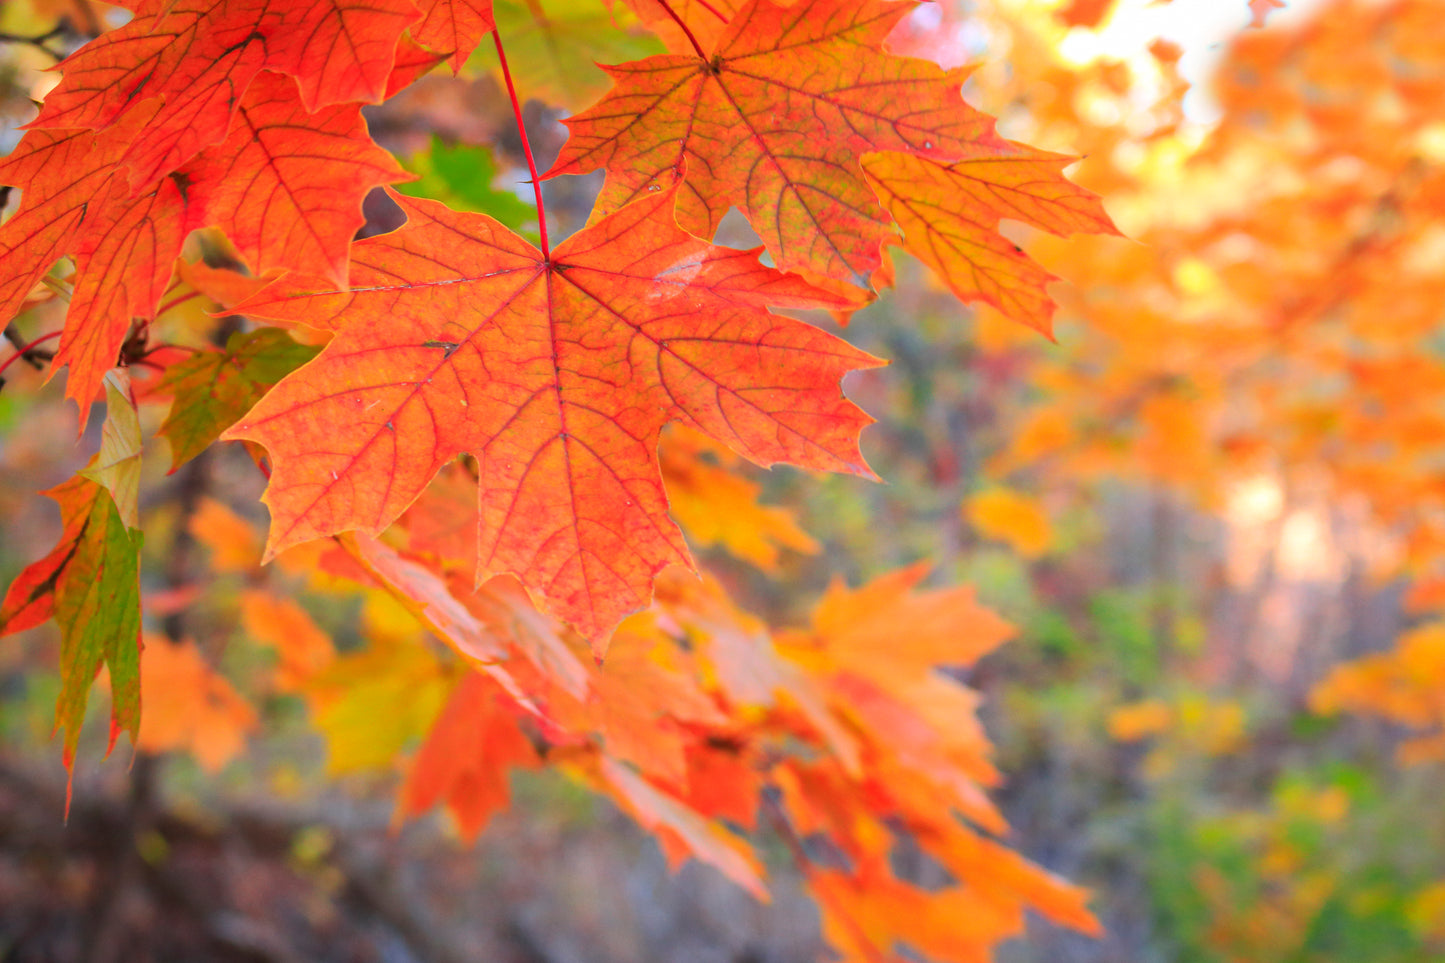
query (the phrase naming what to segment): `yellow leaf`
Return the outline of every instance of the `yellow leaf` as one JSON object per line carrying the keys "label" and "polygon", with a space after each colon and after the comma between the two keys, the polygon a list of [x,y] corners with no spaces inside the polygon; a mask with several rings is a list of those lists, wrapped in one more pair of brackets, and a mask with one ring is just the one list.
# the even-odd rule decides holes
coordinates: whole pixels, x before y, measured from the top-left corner
{"label": "yellow leaf", "polygon": [[1111,738],[1121,742],[1135,742],[1168,730],[1173,723],[1174,715],[1173,709],[1161,700],[1151,699],[1118,707],[1110,713],[1107,726]]}
{"label": "yellow leaf", "polygon": [[122,520],[128,528],[136,529],[140,527],[138,501],[141,467],[142,434],[136,402],[127,370],[115,367],[104,375],[107,412],[102,431],[101,449],[96,461],[79,473],[105,487],[113,498]]}
{"label": "yellow leaf", "polygon": [[1027,558],[1036,558],[1047,552],[1053,541],[1052,527],[1047,516],[1034,498],[1009,489],[995,488],[970,496],[963,505],[963,515],[966,521],[986,538],[1006,544]]}
{"label": "yellow leaf", "polygon": [[1408,913],[1411,924],[1422,937],[1433,939],[1445,939],[1445,882],[1439,882],[1429,886],[1421,891],[1411,900]]}
{"label": "yellow leaf", "polygon": [[327,772],[332,775],[390,768],[405,748],[431,728],[454,685],[454,675],[442,664],[419,637],[402,638],[382,632],[371,637],[367,649],[338,658],[308,685],[307,692],[316,728],[325,736],[328,752]]}
{"label": "yellow leaf", "polygon": [[[766,572],[776,572],[779,547],[807,554],[816,554],[820,547],[797,523],[792,512],[785,508],[758,504],[759,486],[729,470],[740,459],[700,432],[673,425],[661,450],[661,460],[671,515],[686,532],[691,544],[698,547],[717,545]],[[704,460],[705,453],[717,459],[717,465]]]}

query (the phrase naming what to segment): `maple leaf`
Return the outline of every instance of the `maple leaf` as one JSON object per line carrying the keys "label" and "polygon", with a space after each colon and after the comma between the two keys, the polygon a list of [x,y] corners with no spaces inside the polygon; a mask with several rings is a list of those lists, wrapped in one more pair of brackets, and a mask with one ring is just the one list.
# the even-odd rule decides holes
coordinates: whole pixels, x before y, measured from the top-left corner
{"label": "maple leaf", "polygon": [[866,155],[861,163],[868,179],[903,234],[902,247],[934,269],[961,301],[984,300],[1012,318],[1048,335],[1055,304],[1044,289],[1054,277],[1027,257],[1018,246],[999,233],[1000,218],[1018,220],[1062,237],[1081,232],[1119,234],[1096,195],[1067,181],[1061,170],[1076,159],[1005,141],[999,146],[970,150],[967,157],[950,162],[893,152]]}
{"label": "maple leaf", "polygon": [[874,792],[916,815],[941,806],[945,817],[954,805],[980,825],[1000,830],[1003,822],[978,787],[996,782],[996,774],[987,757],[987,740],[975,717],[975,695],[937,671],[941,667],[968,664],[1004,641],[1014,630],[996,615],[976,603],[969,588],[915,591],[928,568],[919,564],[881,577],[854,591],[835,583],[815,608],[809,631],[791,630],[774,634],[779,653],[808,671],[824,689],[832,709],[851,723],[873,750],[865,755],[880,787]]}
{"label": "maple leaf", "polygon": [[384,99],[388,99],[416,81],[446,59],[446,55],[436,53],[420,45],[407,36],[403,36],[397,48],[395,64],[387,80]]}
{"label": "maple leaf", "polygon": [[354,101],[379,102],[385,94],[400,36],[421,14],[409,0],[330,0],[300,4],[277,0],[177,0],[171,3],[142,5],[129,23],[87,44],[59,65],[64,77],[46,99],[32,129],[105,128],[144,102],[161,104],[128,146],[124,160],[139,184],[149,184],[177,168],[207,146],[224,141],[242,97],[262,70],[269,69],[294,76],[307,110]]}
{"label": "maple leaf", "polygon": [[188,529],[191,535],[211,552],[210,563],[212,570],[218,573],[248,573],[259,567],[261,555],[260,537],[251,524],[216,499],[203,497],[189,518]]}
{"label": "maple leaf", "polygon": [[491,0],[419,0],[418,4],[422,12],[422,20],[410,28],[411,37],[423,46],[446,55],[454,74],[458,73],[469,55],[479,42],[496,27]]}
{"label": "maple leaf", "polygon": [[218,306],[228,308],[253,295],[268,285],[275,278],[258,278],[229,267],[213,267],[201,261],[193,262],[178,260],[175,266],[176,273],[182,282]]}
{"label": "maple leaf", "polygon": [[[661,461],[671,512],[696,548],[718,544],[732,554],[769,573],[776,571],[779,548],[785,547],[801,553],[817,554],[819,546],[798,524],[792,512],[785,508],[757,504],[760,486],[734,473],[735,455],[696,432],[675,425],[664,439]],[[705,460],[704,455],[711,456],[717,464]]]}
{"label": "maple leaf", "polygon": [[193,642],[172,643],[168,638],[146,635],[141,661],[141,679],[148,698],[136,741],[137,748],[152,752],[180,749],[191,751],[203,769],[214,773],[243,750],[247,733],[257,728],[256,712],[235,690],[226,679],[209,666]]}
{"label": "maple leaf", "polygon": [[[505,39],[515,84],[533,96],[569,110],[578,110],[606,91],[610,81],[599,63],[650,56],[661,51],[657,38],[639,26],[636,19],[615,6],[610,11],[597,0],[496,0],[494,7],[498,30]],[[499,75],[501,69],[494,52],[486,46],[479,50],[473,65],[484,64]]]}
{"label": "maple leaf", "polygon": [[333,292],[305,279],[285,279],[236,307],[243,313],[337,332],[318,358],[281,382],[224,438],[253,440],[268,448],[274,469],[265,498],[274,515],[267,556],[302,541],[351,529],[378,534],[411,504],[444,463],[467,451],[480,462],[481,513],[478,579],[511,572],[602,651],[614,624],[649,601],[653,576],[668,563],[688,564],[688,553],[667,511],[655,450],[662,425],[674,418],[697,427],[762,466],[782,460],[803,467],[871,476],[857,448],[857,433],[869,420],[836,387],[845,371],[876,365],[877,360],[808,324],[760,310],[762,305],[837,306],[844,300],[759,264],[756,253],[717,248],[681,232],[670,217],[673,196],[667,192],[643,199],[567,239],[549,258],[490,218],[394,195],[409,219],[400,230],[354,245],[350,291]]}
{"label": "maple leaf", "polygon": [[686,800],[693,808],[714,819],[726,820],[749,830],[756,829],[757,816],[763,785],[759,762],[742,742],[731,743],[722,738],[690,745],[687,755]]}
{"label": "maple leaf", "polygon": [[862,175],[858,158],[867,151],[897,151],[944,161],[964,156],[981,144],[1001,146],[991,119],[967,106],[959,92],[967,72],[945,71],[930,62],[881,53],[882,41],[910,6],[888,0],[803,0],[785,7],[768,0],[749,0],[719,34],[716,45],[608,68],[617,86],[595,106],[566,121],[572,134],[547,177],[606,168],[608,176],[596,210],[606,213],[643,194],[679,184],[678,223],[697,236],[712,238],[727,209],[736,206],[748,218],[780,269],[807,272],[863,285],[880,263],[880,245],[893,227]]}
{"label": "maple leaf", "polygon": [[506,809],[510,796],[507,774],[511,768],[535,768],[540,762],[535,749],[518,725],[517,712],[485,676],[471,672],[461,680],[413,760],[398,796],[398,817],[418,815],[444,800],[464,840],[475,839],[493,813]]}
{"label": "maple leaf", "polygon": [[0,319],[13,316],[35,283],[56,260],[68,253],[76,257],[75,287],[54,365],[72,367],[65,394],[79,404],[82,425],[105,371],[112,367],[134,317],[150,317],[169,280],[181,243],[195,222],[194,214],[175,182],[169,179],[136,196],[115,164],[136,130],[127,124],[98,135],[86,130],[30,131],[12,154],[0,162],[0,182],[22,190],[22,203],[16,214],[0,226]]}
{"label": "maple leaf", "polygon": [[1409,764],[1445,757],[1445,740],[1440,733],[1445,727],[1445,705],[1440,696],[1439,679],[1445,675],[1445,623],[1433,620],[1403,633],[1389,652],[1367,656],[1334,667],[1330,673],[1310,694],[1310,708],[1321,714],[1333,714],[1346,711],[1379,716],[1399,725],[1428,731],[1428,735],[1414,737],[1403,742],[1396,752],[1402,763]]}
{"label": "maple leaf", "polygon": [[962,507],[963,517],[985,537],[1006,544],[1025,558],[1037,558],[1047,552],[1053,541],[1053,532],[1048,516],[1036,500],[1016,491],[1000,488],[995,488],[975,494],[966,499]]}
{"label": "maple leaf", "polygon": [[80,475],[100,484],[110,493],[122,521],[130,529],[140,528],[139,507],[142,437],[137,403],[126,370],[117,369],[106,373],[104,380],[107,398],[107,416],[102,428],[101,449],[90,465],[80,471]]}
{"label": "maple leaf", "polygon": [[204,152],[180,171],[137,194],[119,162],[159,108],[155,101],[100,135],[84,130],[32,130],[0,165],[0,181],[22,189],[22,206],[0,229],[0,251],[6,268],[0,279],[0,317],[11,316],[46,269],[63,254],[76,259],[75,287],[55,364],[71,368],[66,394],[79,405],[82,425],[103,373],[112,367],[134,319],[151,319],[171,277],[172,266],[189,231],[210,222],[222,225],[249,260],[263,270],[283,266],[307,269],[343,281],[350,239],[364,221],[360,203],[370,187],[408,176],[368,139],[356,104],[305,112],[290,79],[266,73],[239,107],[237,128],[228,140]]}
{"label": "maple leaf", "polygon": [[831,712],[821,691],[799,666],[779,654],[762,623],[738,609],[706,573],[700,581],[677,570],[664,574],[658,585],[658,603],[667,620],[683,632],[689,648],[698,643],[702,669],[727,704],[794,713],[803,723],[798,729],[818,737],[846,772],[857,774],[861,764],[857,740],[844,724]]}
{"label": "maple leaf", "polygon": [[936,849],[944,865],[958,878],[981,890],[986,885],[989,897],[1017,900],[1056,923],[1095,937],[1102,935],[1104,929],[1088,908],[1089,893],[1030,863],[1022,856],[997,843],[954,824],[948,827]]}
{"label": "maple leaf", "polygon": [[455,687],[456,667],[443,662],[431,646],[425,644],[420,627],[409,612],[387,593],[369,587],[362,594],[361,626],[367,641],[366,648],[340,655],[307,680],[303,693],[314,724],[327,743],[327,770],[330,774],[391,768],[403,750],[429,730]]}
{"label": "maple leaf", "polygon": [[12,584],[0,608],[0,635],[29,628],[53,616],[62,630],[61,661],[62,689],[57,708],[57,727],[66,729],[64,762],[71,767],[91,683],[103,663],[112,670],[112,743],[123,728],[136,738],[140,712],[140,685],[137,666],[140,648],[139,555],[141,542],[138,501],[142,436],[136,403],[126,371],[113,371],[106,374],[107,408],[100,453],[70,481],[46,493],[61,505],[63,529],[60,542],[48,556],[27,568]]}
{"label": "maple leaf", "polygon": [[169,414],[158,432],[170,442],[172,453],[172,471],[204,450],[241,417],[279,380],[316,355],[318,349],[296,343],[286,332],[275,328],[263,328],[250,332],[236,332],[230,336],[223,351],[198,351],[190,358],[170,367],[153,390],[155,394],[174,396]]}
{"label": "maple leaf", "polygon": [[295,601],[276,597],[262,590],[249,590],[241,596],[241,623],[250,638],[274,650],[278,657],[275,676],[275,686],[279,692],[295,692],[303,690],[310,679],[330,665],[335,657],[335,651],[330,638],[315,623],[307,612]]}
{"label": "maple leaf", "polygon": [[135,740],[140,720],[140,613],[139,556],[142,533],[126,525],[109,490],[89,478],[77,476],[45,493],[61,506],[63,532],[55,549],[23,571],[11,585],[0,607],[0,636],[30,628],[53,616],[61,631],[60,670],[63,684],[57,704],[57,728],[65,730],[63,757],[67,768],[71,768],[92,681],[103,664],[109,669],[112,695],[111,746],[120,730],[128,731]]}
{"label": "maple leaf", "polygon": [[706,49],[713,49],[722,36],[727,25],[744,4],[742,0],[670,0],[665,4],[659,0],[622,0],[666,45],[670,52],[685,53],[692,49],[693,39]]}
{"label": "maple leaf", "polygon": [[188,200],[204,210],[205,223],[222,229],[255,273],[266,274],[282,269],[327,277],[339,286],[345,283],[350,241],[365,222],[361,202],[371,188],[409,178],[388,153],[371,142],[357,103],[310,110],[302,103],[294,80],[268,71],[259,75],[239,104],[231,132],[223,142],[201,153],[180,172],[189,186]]}
{"label": "maple leaf", "polygon": [[609,755],[634,764],[641,772],[674,787],[685,787],[687,770],[686,743],[678,724],[721,726],[728,721],[712,700],[696,686],[696,674],[661,663],[653,650],[661,645],[665,652],[672,647],[661,639],[648,612],[633,617],[620,628],[607,660],[594,679],[588,707],[590,725],[585,728],[601,733]]}
{"label": "maple leaf", "polygon": [[[383,589],[393,602],[489,676],[523,708],[535,711],[526,694],[502,663],[508,659],[507,642],[518,643],[523,641],[497,629],[506,621],[508,603],[490,593],[476,592],[470,606],[459,599],[442,575],[375,539],[348,533],[337,538],[338,554],[349,562],[346,577]],[[525,643],[517,647],[527,651]]]}
{"label": "maple leaf", "polygon": [[375,539],[347,537],[340,540],[346,550],[379,585],[387,590],[399,605],[459,652],[493,673],[494,677],[505,678],[505,673],[495,665],[507,657],[502,643],[451,593],[444,578],[432,570],[409,559]]}
{"label": "maple leaf", "polygon": [[716,823],[708,821],[638,775],[624,764],[605,757],[600,760],[600,777],[614,790],[613,797],[627,809],[638,823],[657,834],[670,863],[675,866],[690,855],[710,864],[762,902],[771,899],[762,880],[762,867],[743,841]]}
{"label": "maple leaf", "polygon": [[475,586],[479,516],[476,477],[456,463],[445,467],[396,526],[406,533],[406,553],[445,574],[451,593],[495,640],[503,640],[525,655],[550,681],[576,700],[584,698],[588,687],[588,672],[575,638],[559,623],[538,611],[517,579],[502,575]]}
{"label": "maple leaf", "polygon": [[[916,586],[928,574],[928,565],[917,564],[880,577],[853,591],[836,581],[815,607],[809,630],[779,633],[779,649],[816,672],[843,672],[861,676],[904,694],[916,679],[928,676],[936,666],[969,664],[1013,635],[1015,629],[992,612],[978,604],[970,587],[917,591]],[[909,641],[905,647],[897,644],[898,625],[907,625]]]}

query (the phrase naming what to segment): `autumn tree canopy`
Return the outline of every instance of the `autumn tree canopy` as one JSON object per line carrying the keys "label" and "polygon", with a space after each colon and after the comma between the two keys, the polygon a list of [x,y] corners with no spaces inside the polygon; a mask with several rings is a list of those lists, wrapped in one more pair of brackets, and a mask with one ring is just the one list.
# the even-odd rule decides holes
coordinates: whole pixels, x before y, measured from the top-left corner
{"label": "autumn tree canopy", "polygon": [[[27,334],[18,359],[59,337],[51,361],[84,426],[97,399],[106,407],[99,452],[73,479],[48,491],[64,518],[56,548],[16,577],[0,609],[0,633],[57,623],[65,763],[72,766],[94,676],[107,669],[113,745],[122,732],[143,751],[188,747],[209,767],[234,755],[258,717],[188,631],[190,600],[226,571],[247,577],[237,612],[254,644],[277,650],[267,690],[303,696],[321,728],[341,736],[361,703],[388,691],[387,718],[416,713],[425,733],[399,793],[402,816],[445,804],[466,837],[507,801],[507,771],[548,765],[609,796],[658,837],[672,859],[700,858],[764,899],[765,874],[748,841],[764,799],[770,830],[791,839],[836,949],[860,960],[910,947],[938,958],[975,958],[1021,928],[1027,908],[1092,932],[1085,894],[1024,861],[994,839],[1006,826],[985,793],[997,778],[959,670],[1011,632],[963,589],[920,589],[927,567],[912,567],[853,591],[837,584],[818,604],[810,627],[776,632],[738,609],[714,579],[698,577],[680,520],[766,570],[774,542],[808,551],[813,543],[730,471],[736,460],[874,477],[858,447],[868,416],[842,394],[844,374],[884,364],[829,331],[891,284],[890,248],[915,252],[955,292],[1047,332],[1050,276],[999,230],[1005,216],[1060,234],[1115,230],[1097,199],[1062,176],[1069,159],[1008,141],[960,93],[967,74],[894,49],[889,37],[915,5],[888,0],[719,3],[640,0],[610,10],[604,33],[657,37],[658,53],[606,64],[612,87],[569,117],[570,138],[550,172],[536,170],[521,107],[533,72],[485,2],[133,2],[66,59],[0,174],[19,202],[0,228],[0,314],[61,325]],[[477,46],[491,46],[533,180],[537,244],[493,215],[394,192],[413,176],[372,140],[362,113],[435,70],[463,71]],[[402,636],[364,619],[365,649],[343,655],[294,601],[277,569],[328,578],[326,592],[411,616]],[[197,483],[214,447],[241,442],[265,478],[270,532],[261,551],[246,521]],[[598,170],[607,176],[587,226],[562,239],[545,213],[540,181]],[[213,577],[143,564],[143,535],[165,528],[174,542],[206,545]],[[926,889],[896,875],[889,856],[900,829],[949,869],[950,885]],[[152,430],[185,488],[166,523],[155,521]],[[725,213],[736,206],[763,242],[752,251],[712,243]],[[360,240],[365,198],[381,187],[400,226]],[[842,859],[809,856],[824,840]]]}
{"label": "autumn tree canopy", "polygon": [[[55,669],[54,725],[79,806],[101,754],[187,757],[213,777],[296,717],[324,744],[327,778],[381,774],[399,824],[435,811],[467,842],[510,806],[516,773],[548,773],[608,800],[658,842],[672,867],[697,859],[762,901],[788,867],[820,909],[823,938],[841,960],[986,960],[1034,914],[1072,934],[1100,937],[1099,901],[1028,858],[997,793],[1004,776],[978,710],[987,692],[1006,762],[1024,770],[1100,767],[1099,813],[1124,791],[1148,794],[1149,859],[1193,864],[1144,878],[1183,960],[1329,960],[1362,944],[1392,963],[1445,940],[1445,871],[1422,855],[1392,890],[1362,843],[1346,775],[1320,788],[1279,763],[1343,713],[1385,718],[1411,735],[1376,739],[1408,764],[1445,760],[1445,514],[1441,491],[1440,210],[1444,76],[1435,3],[1355,0],[1230,40],[1210,88],[1217,117],[1199,119],[1172,42],[1118,57],[1089,46],[1142,4],[882,0],[23,0],[0,11],[0,46],[25,90],[0,147],[0,312],[10,346],[0,366],[1,510],[15,514],[0,556],[16,573],[0,603],[0,628],[27,674]],[[1393,648],[1342,646],[1308,664],[1269,651],[1294,522],[1330,529],[1300,551],[1338,559],[1340,597],[1405,600]],[[1239,576],[1250,498],[1277,504],[1254,567]],[[1264,802],[1214,782],[1221,760],[1248,755],[1247,783],[1280,773]],[[1116,570],[1143,570],[1140,618],[1119,614]],[[1281,723],[1237,693],[1251,671],[1275,687]],[[1010,751],[1052,728],[1065,734],[1046,762]],[[1180,556],[1221,528],[1234,547],[1201,562]],[[1261,28],[1280,0],[1235,3]],[[1107,811],[1098,836],[1140,831]],[[85,726],[88,710],[110,714],[105,738]]]}

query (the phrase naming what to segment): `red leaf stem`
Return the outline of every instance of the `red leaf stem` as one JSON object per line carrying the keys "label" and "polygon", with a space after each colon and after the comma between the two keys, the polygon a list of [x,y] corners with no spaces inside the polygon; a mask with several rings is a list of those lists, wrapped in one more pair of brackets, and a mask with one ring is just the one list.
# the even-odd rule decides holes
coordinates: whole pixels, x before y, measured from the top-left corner
{"label": "red leaf stem", "polygon": [[498,30],[493,30],[493,36],[499,62],[511,101],[517,126],[523,149],[530,173],[538,215],[540,242],[540,247],[545,260],[550,261],[550,250],[545,210],[540,179],[523,119],[521,105],[518,98]]}

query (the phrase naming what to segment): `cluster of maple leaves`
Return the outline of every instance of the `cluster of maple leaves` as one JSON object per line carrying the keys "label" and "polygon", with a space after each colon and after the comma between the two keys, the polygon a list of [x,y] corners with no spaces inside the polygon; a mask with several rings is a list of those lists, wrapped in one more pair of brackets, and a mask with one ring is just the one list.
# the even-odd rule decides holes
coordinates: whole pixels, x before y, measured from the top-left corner
{"label": "cluster of maple leaves", "polygon": [[[1212,88],[1221,116],[1206,138],[1183,145],[1179,48],[1155,45],[1155,83],[1122,64],[1099,62],[1083,70],[1042,53],[1048,44],[1015,22],[1016,43],[1041,55],[1015,59],[1019,89],[1052,88],[1068,94],[1033,103],[1034,138],[1066,140],[1088,155],[1079,179],[1134,211],[1128,232],[1143,244],[1081,237],[1063,249],[1042,238],[1034,253],[1070,280],[1065,311],[1081,320],[1069,351],[1046,356],[1006,333],[987,349],[994,362],[1017,374],[1034,399],[1008,411],[1005,427],[1013,443],[990,465],[990,474],[1081,481],[1139,479],[1209,513],[1218,511],[1240,487],[1265,478],[1279,485],[1281,520],[1298,511],[1328,517],[1369,549],[1335,538],[1334,550],[1352,553],[1371,584],[1400,579],[1409,627],[1392,650],[1335,668],[1310,697],[1316,712],[1366,712],[1421,731],[1400,750],[1408,762],[1445,756],[1445,633],[1445,532],[1440,474],[1445,366],[1434,347],[1445,290],[1436,254],[1445,184],[1439,140],[1445,79],[1434,4],[1415,0],[1377,4],[1338,0],[1292,30],[1247,32],[1234,40]],[[1106,126],[1080,104],[1133,102],[1154,96],[1147,134],[1137,113]]]}
{"label": "cluster of maple leaves", "polygon": [[[75,52],[0,174],[21,202],[0,228],[0,318],[57,289],[70,299],[55,360],[82,415],[105,393],[102,451],[81,475],[50,492],[63,511],[61,542],[13,583],[0,608],[0,634],[56,619],[62,634],[60,723],[70,764],[94,674],[109,668],[113,733],[140,729],[140,404],[173,402],[161,431],[178,466],[220,439],[246,442],[269,477],[267,559],[310,543],[316,564],[394,599],[468,663],[411,767],[400,807],[410,814],[444,801],[470,835],[505,798],[505,770],[547,760],[610,795],[657,833],[674,856],[697,855],[762,894],[761,867],[732,827],[752,828],[764,784],[776,790],[777,821],[796,842],[835,947],[871,959],[905,941],[932,957],[972,959],[1020,928],[1027,907],[1084,930],[1095,926],[1081,895],[987,838],[1005,827],[982,792],[994,779],[968,690],[937,667],[965,665],[1008,633],[964,591],[917,592],[918,569],[824,598],[811,629],[773,634],[733,607],[714,585],[679,576],[692,562],[668,501],[728,458],[871,476],[857,444],[868,417],[841,394],[842,375],[880,362],[819,327],[771,309],[818,309],[845,318],[890,282],[889,246],[910,251],[955,292],[1047,332],[1050,277],[998,230],[1005,217],[1057,234],[1114,230],[1096,199],[1061,176],[1070,159],[1006,141],[959,94],[967,74],[909,54],[910,34],[890,35],[916,5],[905,0],[629,0],[630,13],[657,33],[668,53],[609,67],[613,89],[568,122],[572,135],[548,177],[605,170],[606,182],[588,226],[553,248],[540,210],[541,248],[489,217],[391,193],[407,220],[397,231],[353,243],[367,193],[409,177],[370,137],[360,113],[442,63],[458,71],[488,34],[507,64],[487,0],[131,0],[131,19]],[[169,291],[197,291],[233,316],[280,326],[238,328],[225,345],[187,353],[145,340]],[[888,859],[899,825],[954,874],[955,884],[929,892],[897,879]],[[245,272],[179,259],[189,235],[201,228],[222,232]],[[730,207],[746,216],[771,259],[709,242]],[[221,692],[201,663],[167,651],[169,677]],[[661,465],[656,450],[669,421],[688,429]],[[132,385],[126,366],[142,357],[164,374]],[[808,860],[812,837],[825,837],[844,860]]]}

